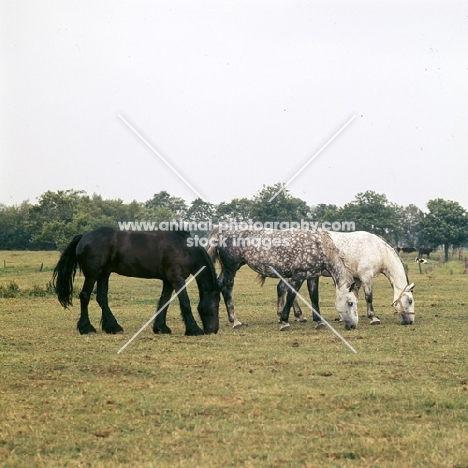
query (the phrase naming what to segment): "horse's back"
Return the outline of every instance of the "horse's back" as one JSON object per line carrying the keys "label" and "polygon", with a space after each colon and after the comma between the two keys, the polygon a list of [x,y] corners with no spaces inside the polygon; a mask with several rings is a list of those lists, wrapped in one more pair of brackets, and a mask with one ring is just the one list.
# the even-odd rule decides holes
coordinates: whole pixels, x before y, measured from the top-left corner
{"label": "horse's back", "polygon": [[95,246],[107,244],[115,239],[118,231],[115,227],[104,226],[95,229],[84,234],[83,235],[77,247],[77,254],[82,253],[85,248],[91,246]]}
{"label": "horse's back", "polygon": [[100,227],[84,234],[81,239],[76,248],[76,255],[81,268],[85,274],[89,271],[99,268],[101,265],[106,264],[111,250],[116,241],[117,231],[115,228],[109,227]]}
{"label": "horse's back", "polygon": [[227,230],[222,233],[224,245],[219,250],[219,258],[224,265],[229,265],[236,270],[239,266],[246,264],[260,275],[268,277],[276,277],[272,267],[284,277],[291,277],[293,272],[303,271],[306,276],[320,272],[322,259],[322,249],[320,236],[317,231],[296,230],[298,231],[265,229],[253,230]]}
{"label": "horse's back", "polygon": [[345,256],[348,267],[355,272],[375,276],[382,272],[389,260],[391,255],[393,255],[393,249],[383,239],[376,235],[365,231],[358,231],[346,233],[330,231],[329,234],[336,246],[342,253]]}
{"label": "horse's back", "polygon": [[180,274],[190,274],[190,257],[186,241],[189,234],[184,232],[168,231],[141,232],[137,231],[123,231],[110,227],[100,227],[84,235],[77,247],[76,253],[81,267],[85,275],[98,275],[104,270],[126,276],[135,277],[164,279],[169,269],[180,269]]}

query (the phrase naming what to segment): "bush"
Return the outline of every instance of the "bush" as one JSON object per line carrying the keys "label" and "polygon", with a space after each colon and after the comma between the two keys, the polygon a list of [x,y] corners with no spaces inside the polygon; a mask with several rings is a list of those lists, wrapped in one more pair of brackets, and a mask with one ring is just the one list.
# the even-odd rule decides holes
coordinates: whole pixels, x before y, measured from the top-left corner
{"label": "bush", "polygon": [[15,281],[11,281],[8,285],[0,284],[0,298],[12,298],[29,296],[38,297],[44,297],[50,295],[54,295],[55,291],[51,282],[50,281],[43,287],[37,284],[33,284],[32,289],[20,290],[18,285]]}
{"label": "bush", "polygon": [[14,298],[18,296],[19,292],[19,288],[18,284],[14,281],[9,281],[11,282],[7,285],[0,285],[0,297],[7,298]]}

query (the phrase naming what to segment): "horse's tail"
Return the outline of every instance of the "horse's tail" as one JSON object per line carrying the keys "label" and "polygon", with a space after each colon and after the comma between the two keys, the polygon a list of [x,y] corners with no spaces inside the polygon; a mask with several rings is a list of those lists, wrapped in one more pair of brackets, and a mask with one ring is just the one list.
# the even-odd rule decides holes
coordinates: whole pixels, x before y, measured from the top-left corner
{"label": "horse's tail", "polygon": [[59,301],[61,305],[65,308],[72,305],[73,284],[78,264],[76,256],[76,248],[83,235],[78,235],[77,234],[63,252],[53,272],[53,285]]}
{"label": "horse's tail", "polygon": [[207,252],[213,264],[215,264],[219,259],[219,255],[217,246],[217,242],[213,241],[213,239],[217,239],[219,235],[219,226],[216,226],[211,232],[209,235],[208,240],[208,247]]}
{"label": "horse's tail", "polygon": [[256,278],[256,281],[261,285],[259,286],[263,287],[266,280],[266,276],[259,274],[258,274]]}

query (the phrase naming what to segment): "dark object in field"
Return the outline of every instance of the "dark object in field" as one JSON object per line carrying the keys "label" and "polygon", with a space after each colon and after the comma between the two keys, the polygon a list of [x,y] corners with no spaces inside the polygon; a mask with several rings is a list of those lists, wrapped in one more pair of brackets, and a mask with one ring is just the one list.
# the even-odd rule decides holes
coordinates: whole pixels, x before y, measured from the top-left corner
{"label": "dark object in field", "polygon": [[[170,300],[173,291],[183,288],[178,296],[181,312],[186,328],[185,335],[201,335],[205,333],[217,333],[219,326],[219,307],[220,293],[213,264],[206,251],[201,247],[187,247],[187,240],[191,234],[181,231],[129,232],[110,227],[102,227],[81,235],[77,235],[63,252],[53,274],[53,284],[60,303],[65,308],[72,304],[73,282],[77,267],[83,272],[85,279],[80,295],[81,315],[76,327],[81,334],[96,333],[95,329],[90,322],[88,314],[88,306],[93,288],[97,281],[97,293],[96,298],[102,310],[101,322],[103,331],[114,334],[123,332],[122,327],[117,322],[108,305],[108,288],[109,276],[113,272],[124,276],[163,280],[163,288],[158,306],[158,310]],[[196,277],[200,298],[198,311],[203,324],[203,331],[197,324],[193,316],[187,291],[183,287],[188,276],[199,271],[202,267],[206,267]],[[153,327],[154,333],[172,333],[166,323],[166,316],[168,305],[156,317]]]}
{"label": "dark object in field", "polygon": [[424,256],[422,255],[427,255],[427,258],[430,258],[430,253],[434,252],[432,248],[428,248],[420,247],[418,253],[418,257],[422,258]]}
{"label": "dark object in field", "polygon": [[394,250],[396,250],[398,254],[401,251],[405,253],[412,253],[417,251],[416,248],[412,247],[398,247]]}

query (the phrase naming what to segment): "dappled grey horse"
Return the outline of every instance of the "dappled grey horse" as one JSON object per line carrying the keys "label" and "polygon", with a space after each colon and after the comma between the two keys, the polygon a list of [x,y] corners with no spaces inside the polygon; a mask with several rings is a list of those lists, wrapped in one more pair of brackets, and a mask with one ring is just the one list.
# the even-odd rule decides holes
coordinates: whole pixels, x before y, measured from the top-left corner
{"label": "dappled grey horse", "polygon": [[[353,276],[361,281],[364,291],[367,307],[367,315],[372,324],[379,324],[380,320],[373,309],[373,278],[381,274],[387,277],[393,289],[394,294],[393,303],[395,314],[400,316],[402,325],[413,324],[415,315],[413,293],[414,283],[409,284],[407,275],[401,259],[390,245],[377,235],[362,231],[347,233],[329,232],[328,235],[345,258],[345,261]],[[318,277],[309,280],[309,291],[311,291],[312,307],[319,312]],[[288,289],[281,281],[278,285],[278,310],[283,307],[285,295]],[[295,300],[293,304],[295,317],[302,318],[302,311]],[[321,276],[331,276],[326,270]]]}
{"label": "dappled grey horse", "polygon": [[318,276],[325,270],[329,271],[335,282],[336,292],[335,307],[342,318],[347,329],[355,329],[358,323],[357,300],[357,290],[359,286],[355,282],[340,253],[327,234],[312,230],[232,229],[220,230],[218,226],[210,233],[208,253],[214,261],[218,260],[221,265],[221,272],[218,278],[230,321],[235,328],[242,326],[235,314],[232,298],[232,293],[236,272],[242,265],[247,265],[263,278],[269,277],[276,278],[280,277],[289,278],[292,289],[288,290],[285,304],[280,314],[281,330],[289,329],[289,313],[298,290],[305,281]]}

